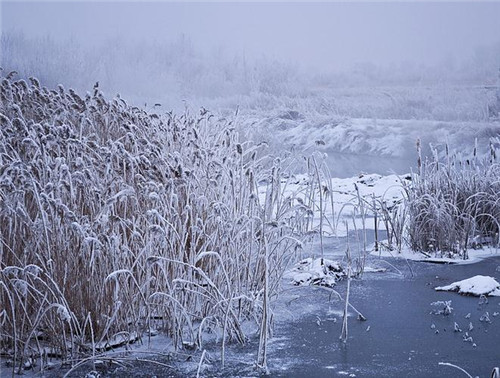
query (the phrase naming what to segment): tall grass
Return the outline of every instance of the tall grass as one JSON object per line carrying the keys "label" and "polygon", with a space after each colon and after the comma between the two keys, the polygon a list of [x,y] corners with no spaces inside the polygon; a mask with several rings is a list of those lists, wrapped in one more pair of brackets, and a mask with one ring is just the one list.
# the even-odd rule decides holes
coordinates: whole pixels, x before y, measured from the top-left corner
{"label": "tall grass", "polygon": [[399,206],[392,214],[390,220],[390,235],[397,235],[397,242],[400,246],[400,240],[405,239],[413,250],[428,253],[438,252],[467,259],[467,249],[479,247],[483,244],[498,245],[500,225],[500,165],[497,158],[500,141],[496,138],[491,138],[489,146],[484,146],[489,153],[479,156],[477,142],[469,155],[451,152],[446,144],[441,154],[436,148],[432,159],[422,160],[419,142],[416,146],[419,152],[418,165],[418,172],[412,175],[412,181],[405,187],[406,197],[403,212]]}
{"label": "tall grass", "polygon": [[[21,370],[25,358],[51,354],[72,361],[91,356],[120,336],[134,341],[155,326],[171,336],[176,347],[187,345],[202,348],[202,336],[208,325],[222,330],[222,359],[226,342],[246,343],[242,323],[249,319],[259,324],[262,331],[259,364],[265,365],[265,349],[271,316],[269,302],[278,294],[281,276],[299,243],[296,237],[303,232],[307,211],[282,194],[281,184],[286,176],[283,161],[258,153],[262,147],[239,141],[234,125],[227,121],[217,121],[204,110],[199,116],[150,113],[128,105],[120,96],[108,101],[97,88],[83,97],[60,86],[54,90],[46,89],[35,79],[15,81],[13,73],[1,78],[0,141],[0,347],[15,358],[14,370]],[[258,185],[267,185],[266,196],[259,196]]]}

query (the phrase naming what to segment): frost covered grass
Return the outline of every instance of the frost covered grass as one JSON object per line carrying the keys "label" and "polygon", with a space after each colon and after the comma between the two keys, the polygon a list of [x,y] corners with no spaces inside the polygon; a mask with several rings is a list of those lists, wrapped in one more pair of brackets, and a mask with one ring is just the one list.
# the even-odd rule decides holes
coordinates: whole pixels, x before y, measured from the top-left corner
{"label": "frost covered grass", "polygon": [[[27,358],[40,358],[40,368],[44,370],[44,358],[57,356],[70,364],[113,346],[113,340],[140,341],[158,329],[171,337],[176,348],[187,346],[203,349],[202,337],[211,329],[221,333],[222,360],[227,342],[247,342],[242,324],[251,320],[260,331],[261,340],[257,364],[265,368],[267,339],[272,315],[269,303],[278,293],[283,272],[301,244],[298,238],[308,229],[310,208],[283,194],[288,175],[285,161],[259,152],[264,147],[247,142],[240,143],[234,125],[227,121],[219,121],[203,110],[198,116],[149,113],[129,105],[119,97],[107,101],[97,86],[84,97],[59,85],[54,91],[41,86],[37,79],[14,80],[15,72],[1,78],[0,139],[0,348],[14,359],[13,371],[21,371]],[[265,188],[264,194],[258,192],[258,187]]]}
{"label": "frost covered grass", "polygon": [[435,149],[433,159],[423,161],[419,152],[418,172],[412,176],[412,183],[406,187],[407,200],[405,205],[407,213],[407,225],[409,244],[413,250],[427,252],[443,252],[467,258],[467,249],[480,247],[484,244],[494,246],[499,244],[500,216],[500,165],[497,158],[498,149],[500,140],[490,139],[488,156],[481,158],[477,155],[477,144],[470,156],[450,153],[447,145],[441,158]]}
{"label": "frost covered grass", "polygon": [[[375,239],[375,253],[385,249],[401,252],[408,248],[429,257],[468,259],[471,250],[485,247],[498,248],[500,223],[500,166],[497,158],[500,141],[497,137],[492,137],[481,146],[475,145],[470,152],[450,152],[447,144],[432,149],[432,158],[424,158],[418,141],[418,163],[416,172],[400,176],[394,175],[385,176],[361,174],[357,177],[345,179],[331,178],[328,172],[328,163],[322,154],[317,153],[314,159],[310,159],[307,173],[296,176],[297,180],[288,185],[288,191],[296,194],[296,199],[301,200],[311,209],[309,229],[322,237],[346,235],[348,228],[357,234],[359,255],[355,260],[359,271],[363,271],[365,254],[371,247],[367,242],[367,230],[373,230]],[[387,240],[381,240],[379,236],[381,230],[386,232]],[[319,237],[320,243],[318,250],[322,251],[323,240]],[[306,185],[309,191],[297,190]],[[321,185],[310,185],[313,181]]]}

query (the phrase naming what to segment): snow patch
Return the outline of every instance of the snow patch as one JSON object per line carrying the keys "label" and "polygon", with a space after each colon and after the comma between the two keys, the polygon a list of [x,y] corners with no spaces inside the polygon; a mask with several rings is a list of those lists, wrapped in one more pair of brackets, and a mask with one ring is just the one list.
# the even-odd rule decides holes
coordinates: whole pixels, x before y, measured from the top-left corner
{"label": "snow patch", "polygon": [[387,271],[387,269],[385,268],[379,268],[367,266],[365,266],[363,270],[364,273],[383,273]]}
{"label": "snow patch", "polygon": [[313,259],[311,258],[307,258],[297,263],[285,276],[286,278],[290,278],[294,285],[312,285],[333,287],[337,281],[341,279],[345,276],[345,272],[339,262],[322,258]]}
{"label": "snow patch", "polygon": [[499,256],[499,249],[496,247],[484,247],[481,249],[468,249],[467,254],[468,258],[465,260],[457,255],[453,256],[448,253],[435,252],[430,255],[430,257],[426,256],[420,252],[411,250],[408,246],[403,246],[402,251],[392,250],[385,247],[388,243],[386,239],[379,243],[380,250],[376,251],[372,250],[371,254],[378,257],[392,257],[403,258],[411,261],[442,264],[448,264],[465,265],[472,264],[491,257]]}
{"label": "snow patch", "polygon": [[435,290],[438,291],[456,291],[460,294],[479,296],[483,295],[496,296],[500,296],[500,285],[493,277],[487,276],[478,275],[461,281],[458,281],[446,286],[436,287]]}

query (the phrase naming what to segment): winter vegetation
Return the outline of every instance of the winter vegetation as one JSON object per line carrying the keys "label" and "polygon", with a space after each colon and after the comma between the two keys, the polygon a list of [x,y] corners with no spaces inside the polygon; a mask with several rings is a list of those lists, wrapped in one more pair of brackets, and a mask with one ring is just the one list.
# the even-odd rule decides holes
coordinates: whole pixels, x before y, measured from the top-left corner
{"label": "winter vegetation", "polygon": [[[95,365],[118,347],[135,343],[149,346],[158,334],[169,340],[168,349],[198,357],[197,377],[216,355],[223,369],[228,363],[228,345],[256,345],[252,363],[258,374],[268,372],[268,357],[273,327],[283,310],[274,307],[286,290],[320,290],[341,301],[341,343],[349,343],[348,318],[368,319],[350,303],[357,299],[352,292],[365,273],[393,273],[405,277],[399,264],[371,265],[375,256],[403,257],[436,262],[466,261],[479,249],[498,253],[500,246],[500,100],[497,81],[500,44],[479,48],[466,60],[424,65],[399,63],[386,66],[358,63],[343,72],[320,72],[265,56],[259,58],[194,44],[188,37],[133,42],[117,37],[88,47],[70,40],[27,36],[13,29],[0,34],[0,142],[0,355],[8,358],[12,375],[37,366],[42,373],[53,366],[52,358],[71,372],[84,364]],[[429,291],[456,291],[482,297],[500,295],[497,277],[478,275]],[[454,317],[458,309],[457,300],[433,300],[435,323]],[[484,312],[479,322],[490,324],[497,311]],[[467,332],[462,340],[477,347]],[[466,370],[444,361],[441,365]],[[463,332],[455,321],[455,333]]]}
{"label": "winter vegetation", "polygon": [[[355,182],[332,180],[319,154],[297,160],[296,155],[270,156],[265,145],[241,140],[232,121],[218,119],[204,109],[197,115],[148,112],[128,104],[120,96],[108,101],[96,85],[92,92],[81,98],[73,89],[48,89],[33,77],[27,82],[12,72],[1,78],[0,265],[2,331],[0,338],[2,350],[13,356],[13,371],[21,371],[29,359],[40,358],[42,371],[49,356],[73,363],[124,342],[143,341],[158,330],[171,337],[175,348],[203,349],[203,338],[214,332],[221,333],[222,362],[226,343],[247,341],[249,328],[261,335],[257,364],[266,369],[266,351],[272,316],[270,303],[279,293],[284,272],[299,260],[302,243],[308,235],[319,235],[321,258],[304,260],[298,264],[293,277],[297,284],[309,283],[332,287],[338,279],[351,278],[351,263],[357,275],[364,270],[364,255],[370,251],[366,241],[367,218],[383,224],[389,238],[386,247],[400,249],[405,245],[426,254],[447,253],[467,258],[467,249],[485,244],[497,245],[500,213],[497,153],[498,140],[492,140],[486,160],[475,155],[467,161],[447,152],[442,164],[436,152],[434,161],[420,161],[419,170],[404,180],[361,175]],[[323,237],[359,228],[365,236],[358,243],[359,255],[346,266],[323,258]],[[342,337],[347,340],[347,314]],[[307,162],[302,169],[297,161]]]}
{"label": "winter vegetation", "polygon": [[[305,231],[307,208],[282,195],[281,185],[288,173],[283,160],[259,153],[262,147],[248,142],[240,143],[232,122],[215,120],[207,111],[195,116],[158,115],[130,106],[120,97],[107,101],[97,87],[82,99],[74,90],[48,89],[31,77],[30,84],[11,73],[1,78],[0,203],[0,283],[2,331],[0,337],[1,347],[14,358],[13,371],[21,371],[26,358],[56,356],[70,362],[95,354],[121,335],[130,341],[142,338],[145,333],[157,328],[172,337],[176,349],[188,345],[203,349],[202,335],[206,329],[218,329],[222,335],[222,351],[227,342],[246,343],[242,322],[252,321],[259,327],[262,341],[258,364],[265,367],[265,351],[271,316],[269,302],[279,291],[281,277],[295,250],[301,246],[299,239]],[[258,186],[265,186],[266,194],[262,200],[258,193]]]}
{"label": "winter vegetation", "polygon": [[[500,166],[497,157],[500,140],[496,138],[489,141],[489,153],[481,158],[477,154],[477,144],[473,149],[472,154],[468,155],[450,151],[446,145],[443,158],[439,158],[438,151],[434,150],[434,159],[423,161],[419,153],[418,173],[413,175],[411,185],[407,187],[407,202],[405,206],[407,213],[409,242],[412,250],[426,252],[444,252],[467,258],[468,248],[478,248],[484,245],[498,246],[500,225]],[[417,142],[417,149],[421,148]]]}

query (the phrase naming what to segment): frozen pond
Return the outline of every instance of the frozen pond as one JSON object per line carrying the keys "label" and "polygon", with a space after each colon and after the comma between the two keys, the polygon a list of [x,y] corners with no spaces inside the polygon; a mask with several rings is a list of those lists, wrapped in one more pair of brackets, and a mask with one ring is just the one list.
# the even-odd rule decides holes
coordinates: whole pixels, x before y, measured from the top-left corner
{"label": "frozen pond", "polygon": [[[329,293],[322,289],[301,288],[298,297],[287,308],[294,314],[305,308],[309,309],[308,313],[289,322],[279,324],[276,334],[282,337],[274,345],[269,360],[273,376],[301,377],[354,375],[359,377],[402,376],[414,377],[431,376],[455,377],[461,374],[456,369],[445,366],[438,366],[438,362],[449,362],[462,367],[474,376],[488,377],[493,367],[499,365],[500,353],[499,341],[500,333],[500,316],[492,316],[500,311],[500,297],[488,298],[488,304],[480,304],[479,298],[444,292],[435,292],[434,287],[479,274],[489,275],[499,279],[500,273],[496,269],[500,262],[500,258],[494,257],[472,265],[438,265],[426,263],[410,262],[415,277],[410,276],[405,261],[390,261],[393,265],[404,273],[365,274],[362,280],[353,280],[351,288],[351,303],[369,319],[363,322],[356,320],[354,314],[349,320],[349,337],[346,345],[339,338],[342,326],[340,310],[342,303],[338,301],[328,301]],[[443,307],[431,306],[433,302],[451,300],[453,309],[449,316],[430,313]],[[470,322],[474,328],[468,332],[474,342],[463,342]],[[490,315],[491,323],[479,320],[486,312]],[[463,332],[454,331],[455,321]],[[337,287],[342,294],[343,288]]]}
{"label": "frozen pond", "polygon": [[[358,321],[354,313],[350,313],[348,325],[349,336],[346,345],[340,340],[343,303],[325,289],[314,287],[296,287],[286,284],[284,293],[274,307],[279,321],[275,324],[274,337],[270,343],[268,361],[271,377],[323,377],[327,376],[376,377],[418,377],[427,376],[456,377],[462,374],[450,366],[438,366],[439,362],[453,363],[463,368],[474,376],[488,377],[492,368],[499,365],[500,357],[499,339],[500,331],[500,297],[488,297],[488,303],[481,303],[480,298],[437,291],[433,288],[479,274],[488,275],[500,280],[500,255],[469,265],[445,265],[386,258],[383,263],[376,257],[369,258],[369,265],[389,268],[386,273],[365,273],[362,279],[353,280],[351,286],[351,302],[368,320]],[[222,369],[218,353],[211,354],[211,363],[204,366],[203,377],[250,377],[259,376],[251,363],[256,360],[257,340],[252,339],[245,347],[229,347],[226,356],[226,367]],[[170,361],[154,358],[160,362],[172,364],[173,370],[147,363],[135,363],[125,368],[112,369],[101,376],[118,377],[155,376],[195,376],[200,355],[199,351],[191,357],[185,355]],[[431,305],[434,301],[450,301],[453,309],[450,315],[436,314],[443,306]],[[340,282],[335,288],[344,296],[346,282]],[[488,311],[491,323],[479,320]],[[473,341],[464,341],[466,331]],[[462,331],[453,331],[456,322]]]}
{"label": "frozen pond", "polygon": [[[465,369],[473,376],[488,377],[493,367],[500,365],[500,297],[489,297],[486,304],[481,298],[434,290],[434,288],[477,275],[491,276],[500,281],[500,254],[473,264],[461,265],[437,264],[371,256],[367,260],[367,266],[387,268],[385,273],[367,273],[351,282],[350,303],[366,317],[367,321],[359,321],[353,312],[349,312],[347,344],[341,341],[343,302],[327,289],[310,286],[294,286],[288,282],[284,282],[284,291],[273,307],[277,319],[268,352],[268,363],[271,377],[382,377],[418,377],[427,376],[456,377],[462,374],[453,367],[439,366],[439,362],[452,363]],[[173,377],[196,376],[201,352],[182,351],[165,356],[132,353],[125,359],[117,359],[121,363],[99,369],[102,377]],[[204,344],[209,357],[204,365],[200,377],[255,377],[260,375],[253,366],[258,348],[258,337],[252,337],[245,346],[232,345],[226,348],[226,365],[223,369],[220,362],[220,345]],[[326,238],[325,258],[342,260],[346,238]],[[445,306],[431,304],[438,301],[450,301],[453,309],[449,315],[435,314]],[[86,364],[69,376],[85,376],[92,368]],[[61,377],[67,371],[55,369],[46,373],[45,377]],[[335,288],[343,297],[346,289],[346,282],[341,280]],[[357,246],[353,240],[351,246],[355,258]],[[479,320],[488,312],[490,322]],[[372,232],[367,235],[370,243],[373,236]],[[156,339],[154,344],[161,344],[162,340]],[[460,330],[455,331],[455,322]],[[162,364],[152,363],[148,359]],[[34,373],[26,372],[30,377]]]}
{"label": "frozen pond", "polygon": [[356,176],[362,173],[368,172],[383,175],[395,173],[401,175],[408,173],[411,171],[416,171],[416,153],[410,149],[408,154],[402,157],[382,156],[356,154],[331,151],[327,151],[327,163],[333,177],[337,177],[344,178]]}

